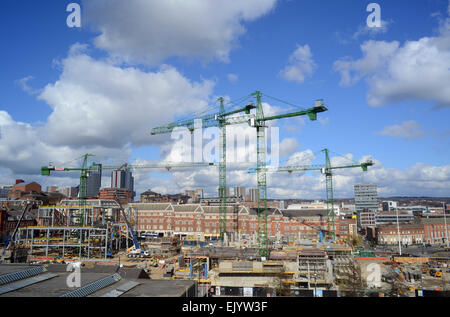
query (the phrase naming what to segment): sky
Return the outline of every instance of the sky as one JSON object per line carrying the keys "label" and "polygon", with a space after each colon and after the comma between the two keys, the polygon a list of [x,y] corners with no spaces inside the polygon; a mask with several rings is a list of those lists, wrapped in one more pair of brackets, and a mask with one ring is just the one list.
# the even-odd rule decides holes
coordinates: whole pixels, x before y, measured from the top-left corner
{"label": "sky", "polygon": [[[185,161],[186,148],[170,134],[151,136],[151,129],[177,120],[195,118],[209,110],[209,114],[219,112],[218,97],[234,101],[258,91],[262,91],[265,114],[278,114],[311,107],[317,99],[323,99],[328,111],[320,114],[316,122],[303,117],[271,121],[267,130],[269,151],[278,154],[280,164],[308,165],[325,163],[323,148],[330,149],[332,166],[347,165],[372,159],[375,165],[364,173],[359,168],[336,170],[333,177],[335,197],[353,197],[353,185],[362,182],[377,183],[379,196],[450,196],[450,35],[450,4],[448,0],[392,1],[376,1],[380,8],[381,28],[372,28],[367,25],[369,1],[353,0],[248,0],[244,1],[206,0],[175,1],[153,0],[97,0],[63,1],[3,0],[0,16],[0,184],[12,184],[17,177],[44,185],[71,186],[78,184],[78,173],[56,173],[49,177],[40,176],[40,167],[52,162],[57,167],[81,166],[80,157],[86,153],[96,154],[90,161],[112,165]],[[134,171],[137,194],[148,189],[163,193],[174,193],[201,187],[209,197],[216,195],[219,177],[217,167],[175,169],[170,172],[145,170]],[[229,186],[256,187],[256,175],[248,173],[247,168],[255,166],[255,130],[245,124],[227,127],[229,164],[227,180]],[[324,177],[317,172],[287,174],[268,173],[269,198],[321,199],[326,195]],[[81,8],[81,27],[68,27],[66,6],[77,2]],[[211,135],[217,135],[217,128],[203,129],[203,146],[207,146]],[[230,141],[245,135],[249,138],[248,145]],[[103,187],[109,186],[109,171],[104,172]],[[217,161],[217,157],[204,154],[203,161]]]}

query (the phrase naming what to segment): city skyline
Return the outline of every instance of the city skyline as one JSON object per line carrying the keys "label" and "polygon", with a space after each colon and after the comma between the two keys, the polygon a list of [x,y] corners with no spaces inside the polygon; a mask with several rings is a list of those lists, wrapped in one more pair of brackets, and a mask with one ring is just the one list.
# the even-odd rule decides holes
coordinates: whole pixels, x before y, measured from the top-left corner
{"label": "city skyline", "polygon": [[[233,100],[258,90],[262,91],[266,110],[271,113],[282,113],[288,110],[284,104],[264,97],[265,93],[302,107],[312,106],[315,100],[322,98],[329,110],[321,115],[316,123],[298,117],[274,124],[279,130],[279,154],[282,162],[305,164],[325,163],[320,151],[326,147],[332,151],[332,165],[363,161],[371,157],[376,164],[364,173],[358,169],[335,172],[333,182],[336,197],[352,197],[353,185],[368,182],[377,184],[379,196],[450,196],[450,166],[448,162],[450,134],[446,125],[450,103],[448,94],[450,58],[450,6],[448,1],[423,1],[412,6],[406,1],[380,1],[382,27],[374,29],[366,26],[368,3],[324,1],[319,2],[268,0],[243,4],[226,4],[219,1],[220,7],[203,4],[193,8],[152,3],[129,2],[127,12],[117,0],[110,4],[114,10],[107,10],[101,1],[81,1],[83,12],[81,29],[66,26],[66,2],[5,1],[1,15],[1,35],[8,48],[0,53],[4,62],[1,83],[4,88],[0,94],[0,183],[12,183],[17,178],[60,187],[77,185],[79,175],[52,175],[50,179],[39,176],[40,167],[51,162],[60,165],[66,163],[82,165],[76,158],[88,152],[96,154],[95,162],[105,164],[139,164],[180,158],[178,143],[166,136],[150,136],[151,128],[192,116],[210,106],[218,106],[216,100],[220,95]],[[201,188],[211,197],[217,191],[218,169],[200,168],[166,172],[134,172],[136,193],[150,189],[163,193],[181,192],[186,189]],[[312,199],[325,197],[325,179],[319,173],[309,172],[303,174],[268,174],[268,197],[275,199],[301,198]],[[228,186],[256,187],[256,176],[246,173],[251,163],[228,167]],[[227,129],[232,134],[247,134],[255,132],[244,126]],[[115,23],[111,13],[115,10],[125,11],[121,23]],[[177,15],[184,10],[189,13],[184,21],[177,20]],[[136,12],[144,12],[137,18],[133,17]],[[404,63],[406,57],[415,62]],[[105,175],[101,183],[109,183]]]}

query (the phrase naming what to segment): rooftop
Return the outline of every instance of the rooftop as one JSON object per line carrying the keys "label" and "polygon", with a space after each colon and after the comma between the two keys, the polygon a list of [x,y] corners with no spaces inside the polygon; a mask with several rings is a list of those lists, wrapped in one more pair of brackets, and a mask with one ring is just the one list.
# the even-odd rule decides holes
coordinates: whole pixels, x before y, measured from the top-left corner
{"label": "rooftop", "polygon": [[[192,290],[196,282],[188,280],[184,281],[178,280],[151,280],[142,270],[133,268],[121,268],[119,271],[117,266],[97,265],[92,268],[82,268],[81,273],[81,288],[72,288],[67,285],[67,280],[71,272],[66,271],[67,265],[61,264],[50,265],[45,268],[39,265],[15,264],[2,264],[0,267],[0,297],[59,297],[75,290],[79,291],[89,284],[98,282],[103,279],[109,279],[109,285],[96,285],[89,290],[84,296],[95,297],[100,297],[107,294],[111,295],[127,297],[175,297],[186,296],[187,293],[192,295]],[[6,283],[5,275],[11,273],[23,271],[32,269],[36,269],[42,271],[29,277],[15,275],[15,280]],[[135,286],[130,289],[127,288],[131,285]]]}

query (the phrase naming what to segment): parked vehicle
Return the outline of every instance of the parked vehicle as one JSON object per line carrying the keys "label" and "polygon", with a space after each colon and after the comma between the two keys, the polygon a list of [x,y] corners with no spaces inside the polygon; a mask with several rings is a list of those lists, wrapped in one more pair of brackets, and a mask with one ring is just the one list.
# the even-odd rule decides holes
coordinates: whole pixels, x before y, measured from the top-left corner
{"label": "parked vehicle", "polygon": [[141,249],[139,249],[131,248],[127,250],[127,257],[141,258],[145,258],[150,257],[150,253]]}

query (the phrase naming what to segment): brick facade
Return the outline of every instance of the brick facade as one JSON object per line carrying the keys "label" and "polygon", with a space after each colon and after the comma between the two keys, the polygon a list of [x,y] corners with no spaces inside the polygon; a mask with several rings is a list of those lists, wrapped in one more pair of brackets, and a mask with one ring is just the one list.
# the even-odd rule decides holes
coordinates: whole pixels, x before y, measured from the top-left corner
{"label": "brick facade", "polygon": [[[155,204],[141,203],[128,204],[138,215],[137,232],[151,231],[165,234],[198,235],[218,235],[220,231],[220,219],[219,206],[207,206],[196,204],[177,205],[160,203]],[[295,237],[306,238],[318,238],[318,232],[315,228],[327,229],[327,222],[326,211],[282,210],[275,208],[269,208],[267,223],[267,232],[270,237],[274,237],[278,234]],[[245,235],[256,234],[258,230],[258,216],[255,208],[235,205],[227,207],[226,225],[227,231],[240,233]],[[356,219],[344,219],[336,218],[336,234],[341,235],[354,234],[356,226]]]}

